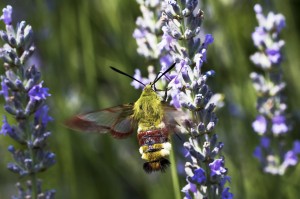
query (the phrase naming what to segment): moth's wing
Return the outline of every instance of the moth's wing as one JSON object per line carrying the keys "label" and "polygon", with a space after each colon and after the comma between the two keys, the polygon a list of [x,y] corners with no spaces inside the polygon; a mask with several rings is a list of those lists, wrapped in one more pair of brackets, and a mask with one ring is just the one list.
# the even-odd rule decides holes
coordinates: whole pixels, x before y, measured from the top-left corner
{"label": "moth's wing", "polygon": [[77,115],[70,119],[65,122],[66,125],[72,129],[85,132],[90,132],[109,133],[116,138],[125,138],[130,135],[134,131],[135,123],[132,118],[133,110],[133,104],[125,104],[101,110],[92,112],[85,113]]}
{"label": "moth's wing", "polygon": [[183,133],[184,128],[182,128],[187,120],[189,120],[189,118],[188,114],[181,110],[177,109],[166,102],[162,102],[162,104],[164,111],[164,115],[163,120],[166,125],[171,133]]}

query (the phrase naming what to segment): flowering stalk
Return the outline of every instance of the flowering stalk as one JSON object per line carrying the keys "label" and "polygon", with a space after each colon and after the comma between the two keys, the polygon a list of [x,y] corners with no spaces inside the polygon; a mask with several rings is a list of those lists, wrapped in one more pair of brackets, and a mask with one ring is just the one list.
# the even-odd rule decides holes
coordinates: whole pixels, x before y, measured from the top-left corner
{"label": "flowering stalk", "polygon": [[282,54],[281,49],[284,45],[284,41],[279,37],[281,31],[285,26],[285,17],[281,14],[275,14],[271,12],[265,17],[262,12],[262,8],[258,3],[254,8],[259,25],[252,34],[253,41],[258,50],[250,58],[253,63],[263,71],[264,74],[253,72],[250,75],[254,87],[258,95],[257,104],[258,115],[252,125],[253,129],[260,137],[260,144],[256,148],[253,155],[258,159],[264,172],[276,175],[283,175],[288,167],[296,165],[298,161],[297,155],[300,153],[300,141],[294,141],[292,150],[287,150],[286,137],[292,129],[291,125],[288,124],[286,111],[287,107],[282,92],[286,85],[283,79],[283,74],[281,65],[282,59]]}
{"label": "flowering stalk", "polygon": [[[185,122],[184,126],[189,138],[187,142],[184,143],[184,147],[188,150],[187,158],[189,158],[185,165],[186,177],[187,184],[182,190],[185,194],[185,198],[192,198],[192,194],[196,198],[207,198],[211,199],[218,198],[233,198],[233,194],[229,192],[229,188],[224,188],[225,182],[230,181],[225,166],[225,158],[221,155],[221,151],[224,145],[222,142],[218,142],[218,138],[214,131],[216,124],[218,120],[214,111],[219,100],[215,100],[221,95],[213,95],[213,93],[206,83],[207,78],[214,75],[214,71],[209,71],[202,73],[202,66],[206,59],[207,46],[213,42],[213,37],[207,33],[203,42],[201,42],[199,34],[201,25],[203,18],[203,11],[198,8],[198,0],[179,1],[171,0],[161,1],[162,7],[160,21],[156,23],[161,25],[163,35],[157,35],[156,41],[161,41],[155,46],[150,47],[159,52],[155,59],[159,59],[161,66],[161,71],[165,71],[167,67],[176,62],[176,70],[169,73],[164,79],[165,83],[169,89],[167,94],[171,99],[171,104],[178,108],[182,109],[190,114],[190,119]],[[135,78],[147,83],[151,81],[151,77],[156,77],[152,69],[150,78],[142,78],[140,72],[136,72]],[[149,44],[144,53],[138,52],[141,54],[149,54]],[[144,27],[150,25],[147,23],[143,23]],[[143,1],[145,5],[148,1]],[[148,38],[144,34],[143,38]]]}
{"label": "flowering stalk", "polygon": [[[18,150],[12,145],[8,146],[8,150],[12,155],[15,162],[8,163],[7,168],[11,171],[18,174],[22,177],[28,176],[29,180],[27,180],[25,190],[21,183],[17,183],[18,192],[18,196],[13,196],[14,199],[23,198],[41,199],[45,198],[49,199],[54,198],[55,190],[51,190],[43,192],[41,188],[41,180],[37,179],[37,174],[47,169],[55,163],[55,154],[46,150],[46,143],[47,139],[51,134],[46,128],[48,122],[53,120],[48,114],[49,109],[45,102],[46,98],[50,95],[47,88],[42,85],[44,81],[40,81],[41,75],[38,68],[34,65],[28,66],[27,61],[31,56],[35,49],[32,43],[33,32],[30,25],[26,25],[25,21],[20,22],[15,29],[12,23],[12,7],[8,6],[3,9],[3,14],[0,19],[5,23],[6,31],[0,29],[0,36],[4,43],[0,50],[0,58],[3,60],[5,73],[1,77],[1,83],[2,89],[0,93],[3,97],[5,101],[4,109],[7,113],[3,118],[2,128],[0,134],[8,135],[20,145],[23,146]],[[6,115],[10,121],[14,118],[15,122],[9,122],[8,121]]]}
{"label": "flowering stalk", "polygon": [[[133,31],[133,36],[136,40],[138,46],[137,51],[140,55],[151,61],[155,62],[159,60],[162,66],[162,71],[165,71],[173,62],[172,58],[163,49],[159,48],[159,43],[162,37],[162,31],[163,21],[158,19],[162,14],[164,8],[167,2],[159,0],[158,1],[148,0],[136,0],[140,5],[140,9],[142,13],[142,16],[139,16],[136,21],[137,28]],[[156,75],[154,66],[150,65],[148,67],[148,74],[149,72],[148,78],[142,78],[140,69],[136,69],[134,77],[138,79],[144,83],[144,84],[148,84],[155,79]],[[137,89],[143,86],[134,80],[131,84],[133,86]],[[165,86],[165,81],[160,81],[158,83],[163,85],[160,86]]]}

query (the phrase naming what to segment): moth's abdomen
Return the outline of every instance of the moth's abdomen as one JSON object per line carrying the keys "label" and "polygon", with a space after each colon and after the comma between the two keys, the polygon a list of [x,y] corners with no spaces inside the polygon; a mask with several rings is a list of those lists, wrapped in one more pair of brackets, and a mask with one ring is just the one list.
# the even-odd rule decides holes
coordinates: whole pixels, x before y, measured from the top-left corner
{"label": "moth's abdomen", "polygon": [[168,129],[166,128],[157,128],[159,129],[154,129],[146,131],[142,131],[138,132],[138,139],[140,147],[140,149],[139,150],[142,156],[142,159],[146,160],[145,164],[144,162],[144,170],[148,173],[150,173],[154,171],[165,171],[166,169],[170,164],[169,159],[168,161],[165,157],[169,155],[170,153],[171,148],[171,144],[169,141],[169,136]]}

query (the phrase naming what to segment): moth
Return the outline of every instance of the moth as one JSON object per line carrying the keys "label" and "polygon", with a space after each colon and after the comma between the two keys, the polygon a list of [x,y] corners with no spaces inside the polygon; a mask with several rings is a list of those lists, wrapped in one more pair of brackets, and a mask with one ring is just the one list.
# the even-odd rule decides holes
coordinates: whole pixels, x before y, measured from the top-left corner
{"label": "moth", "polygon": [[147,85],[127,74],[113,67],[110,67],[115,71],[131,78],[145,86],[138,100],[134,103],[130,103],[77,115],[66,121],[66,125],[72,129],[85,132],[90,132],[107,133],[111,134],[114,138],[121,139],[129,137],[133,132],[137,131],[137,139],[140,147],[139,150],[141,157],[145,162],[142,168],[148,173],[156,171],[164,171],[169,167],[170,163],[167,157],[170,153],[171,147],[170,138],[170,134],[174,132],[178,124],[181,112],[163,101],[161,97],[157,94],[157,90],[155,87],[155,83],[175,66],[175,63],[159,76],[155,78],[155,80]]}

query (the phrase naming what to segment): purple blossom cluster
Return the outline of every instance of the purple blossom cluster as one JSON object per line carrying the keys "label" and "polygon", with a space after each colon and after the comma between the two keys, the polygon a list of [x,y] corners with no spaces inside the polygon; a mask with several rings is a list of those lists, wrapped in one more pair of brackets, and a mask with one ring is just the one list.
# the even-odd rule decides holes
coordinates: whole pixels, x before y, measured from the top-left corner
{"label": "purple blossom cluster", "polygon": [[[157,13],[160,14],[159,22],[153,23],[161,26],[161,34],[156,34],[155,43],[149,44],[143,54],[141,51],[140,44],[138,52],[148,58],[146,55],[150,49],[155,49],[159,52],[158,56],[151,57],[151,59],[156,59],[161,66],[160,71],[165,71],[171,64],[176,63],[175,70],[166,74],[162,84],[168,88],[168,96],[172,105],[183,110],[189,114],[191,119],[185,121],[184,130],[188,136],[188,140],[184,144],[185,149],[188,151],[187,160],[185,164],[185,169],[187,185],[182,190],[186,198],[233,198],[233,194],[229,192],[229,187],[225,187],[226,182],[230,181],[230,177],[227,176],[228,171],[225,167],[225,158],[221,154],[224,144],[218,141],[218,136],[214,132],[218,119],[215,113],[215,109],[221,100],[221,95],[215,95],[206,83],[207,79],[214,75],[214,71],[210,71],[202,72],[202,67],[206,60],[206,55],[208,47],[214,40],[212,35],[208,34],[203,38],[200,37],[200,28],[203,18],[204,13],[199,8],[199,0],[177,1],[173,0],[157,1],[148,1],[138,1],[141,5],[141,11],[144,12],[145,6],[152,2],[157,2],[157,5],[163,5]],[[145,83],[151,82],[152,78],[144,78],[140,75],[140,71],[136,71],[135,78]],[[152,26],[145,22],[142,26]],[[142,32],[141,27],[138,27],[139,32]],[[151,76],[156,73],[152,71]],[[137,88],[138,86],[132,83]]]}
{"label": "purple blossom cluster", "polygon": [[22,187],[20,183],[17,184],[18,190],[18,196],[13,196],[14,199],[21,198],[54,198],[55,190],[51,190],[42,192],[41,185],[41,181],[37,179],[36,174],[49,168],[55,163],[55,154],[47,150],[47,138],[52,134],[46,129],[48,122],[54,120],[48,114],[50,108],[46,105],[45,101],[50,95],[47,88],[42,86],[41,74],[38,68],[34,65],[27,66],[26,62],[31,56],[35,49],[32,42],[33,31],[30,25],[27,25],[25,21],[20,22],[15,29],[12,23],[12,14],[13,10],[10,5],[3,9],[3,13],[0,18],[5,24],[7,30],[0,30],[0,36],[4,44],[0,49],[0,58],[3,60],[5,73],[0,76],[2,89],[0,94],[4,99],[5,103],[4,108],[7,114],[3,116],[2,129],[1,127],[0,134],[9,136],[18,143],[23,146],[22,149],[17,149],[12,145],[8,146],[8,150],[12,155],[15,162],[8,163],[7,167],[11,171],[18,174],[22,177],[27,176],[30,180],[27,181],[27,191]]}
{"label": "purple blossom cluster", "polygon": [[265,17],[262,12],[262,7],[257,3],[254,8],[259,26],[255,28],[255,30],[252,35],[252,37],[254,44],[258,49],[259,51],[253,54],[250,58],[253,63],[263,69],[270,69],[272,66],[280,64],[282,59],[281,49],[284,45],[284,41],[279,39],[279,35],[281,31],[285,26],[285,17],[281,14],[274,14],[273,12],[269,12],[267,16]]}
{"label": "purple blossom cluster", "polygon": [[255,72],[251,72],[250,77],[258,96],[257,105],[258,115],[252,125],[253,129],[261,138],[259,146],[257,146],[254,152],[254,156],[258,159],[264,172],[276,175],[283,175],[288,167],[296,165],[298,161],[297,155],[300,153],[300,142],[296,140],[293,144],[293,148],[291,150],[287,150],[287,144],[285,139],[288,135],[292,128],[288,121],[286,112],[287,106],[284,101],[284,97],[282,92],[286,85],[283,80],[283,76],[281,64],[282,60],[282,54],[281,49],[284,45],[284,41],[280,39],[280,32],[285,26],[285,17],[281,14],[274,14],[273,12],[269,12],[267,16],[263,15],[262,7],[258,3],[253,7],[256,13],[256,17],[259,25],[255,29],[252,35],[253,41],[258,50],[250,58],[255,65],[263,71],[263,74]]}
{"label": "purple blossom cluster", "polygon": [[133,36],[136,40],[138,46],[137,51],[139,54],[149,59],[157,59],[160,55],[159,49],[158,49],[157,45],[159,41],[157,36],[160,34],[161,30],[162,23],[158,20],[158,16],[160,16],[162,11],[162,7],[164,7],[165,3],[164,1],[156,0],[138,0],[142,14],[142,16],[139,16],[136,21],[137,28],[133,31]]}
{"label": "purple blossom cluster", "polygon": [[[137,0],[140,6],[140,9],[142,13],[142,16],[139,16],[136,21],[136,28],[133,33],[133,37],[134,37],[137,43],[138,48],[137,49],[137,53],[149,60],[158,60],[164,57],[165,52],[162,51],[158,46],[161,37],[162,31],[161,29],[163,24],[161,20],[159,20],[159,15],[160,17],[167,2],[161,0]],[[154,80],[156,76],[156,74],[154,70],[154,66],[150,65],[148,68],[148,77],[142,77],[140,69],[136,69],[134,77],[139,80],[145,84],[147,84]],[[134,81],[130,84],[137,89],[144,87],[136,81]],[[165,82],[160,81],[159,84],[165,85]],[[168,65],[164,67],[168,67]]]}

